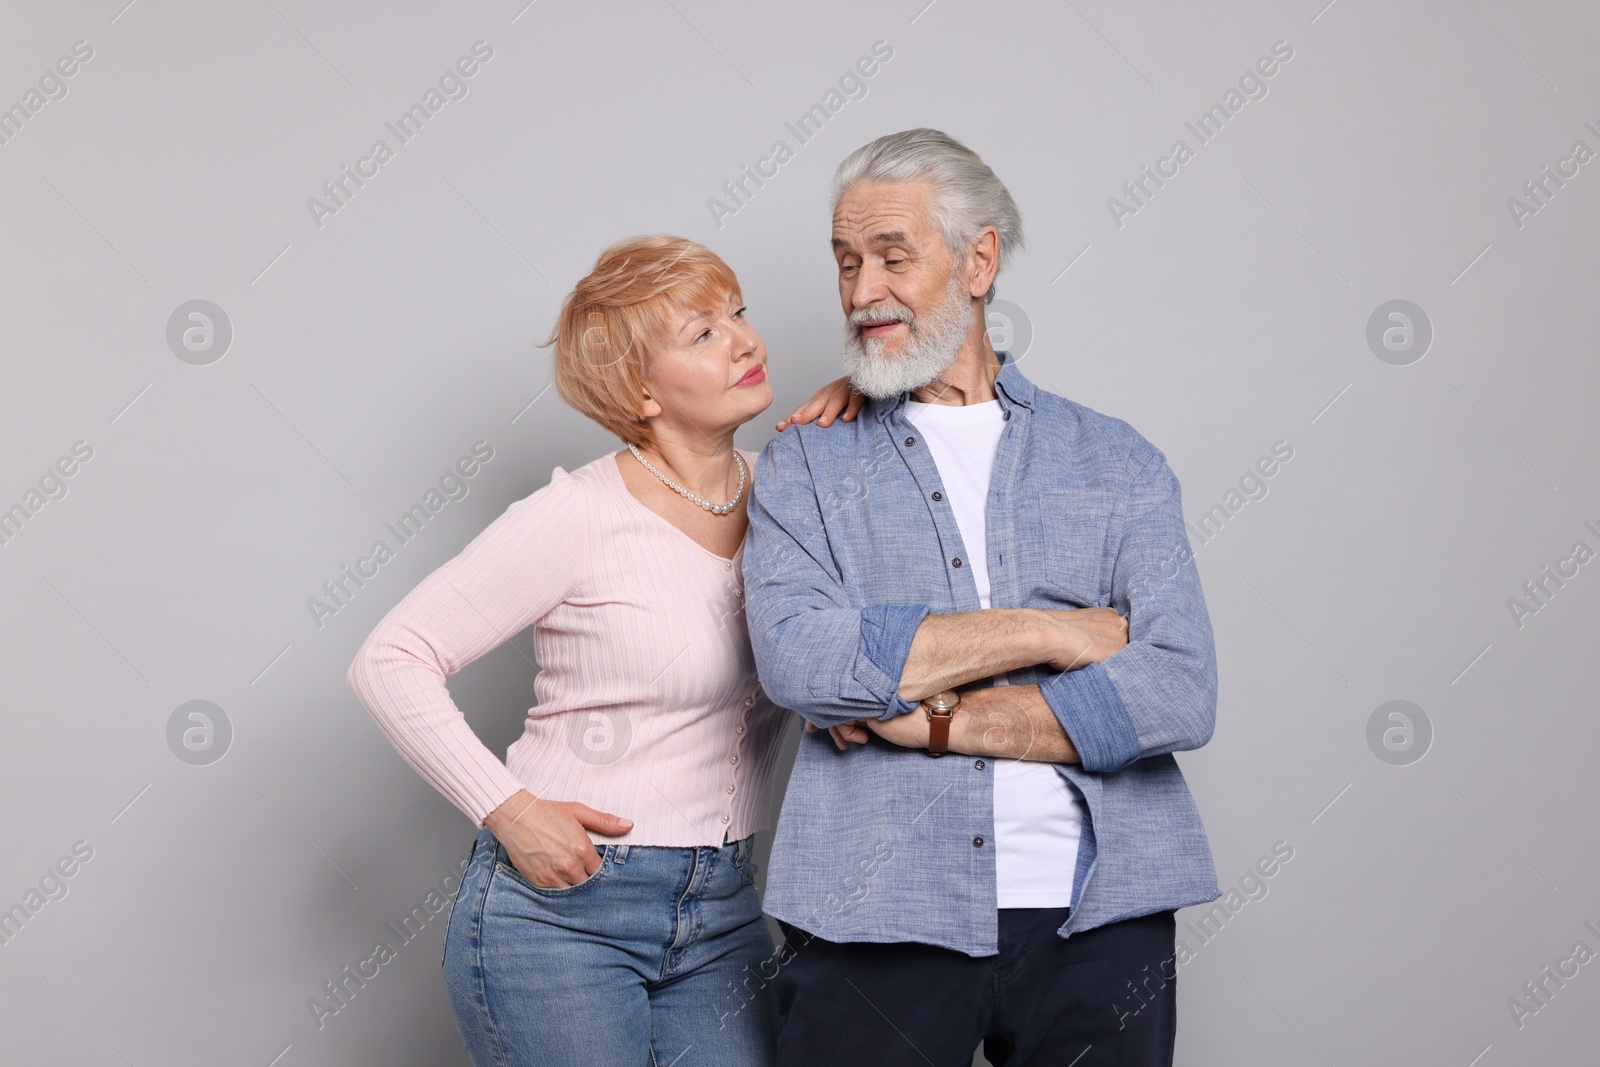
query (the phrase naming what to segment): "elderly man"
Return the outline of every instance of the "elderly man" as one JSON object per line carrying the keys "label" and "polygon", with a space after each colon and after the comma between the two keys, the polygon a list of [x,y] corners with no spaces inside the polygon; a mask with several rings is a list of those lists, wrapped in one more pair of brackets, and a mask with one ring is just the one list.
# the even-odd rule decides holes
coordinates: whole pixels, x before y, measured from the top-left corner
{"label": "elderly man", "polygon": [[749,628],[763,686],[770,697],[808,719],[776,833],[765,906],[786,932],[775,979],[782,1017],[778,1063],[969,1064],[980,1041],[990,1061],[1012,1067],[1171,1064],[1175,1027],[1174,909],[1219,896],[1207,840],[1173,752],[1202,746],[1213,733],[1216,685],[1214,643],[1182,520],[1179,486],[1162,453],[1128,425],[1037,387],[987,337],[984,309],[1001,266],[1022,244],[1020,214],[1005,187],[975,153],[941,132],[921,128],[881,138],[850,154],[834,175],[832,241],[845,316],[845,366],[869,403],[853,423],[787,428],[760,455],[744,564]]}

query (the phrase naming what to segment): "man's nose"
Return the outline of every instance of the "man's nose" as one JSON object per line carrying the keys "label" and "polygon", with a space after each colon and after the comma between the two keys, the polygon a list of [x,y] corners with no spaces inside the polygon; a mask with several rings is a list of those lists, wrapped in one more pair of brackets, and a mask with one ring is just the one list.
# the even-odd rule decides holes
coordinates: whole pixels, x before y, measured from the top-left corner
{"label": "man's nose", "polygon": [[886,272],[863,265],[856,278],[851,296],[853,308],[860,309],[885,302],[890,297]]}

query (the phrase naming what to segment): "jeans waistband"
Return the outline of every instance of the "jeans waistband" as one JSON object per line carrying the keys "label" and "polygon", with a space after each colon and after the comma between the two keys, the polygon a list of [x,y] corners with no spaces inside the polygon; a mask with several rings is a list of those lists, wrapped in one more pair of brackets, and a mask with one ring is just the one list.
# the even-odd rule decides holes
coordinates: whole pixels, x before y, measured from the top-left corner
{"label": "jeans waistband", "polygon": [[753,853],[754,833],[734,841],[725,841],[721,847],[715,846],[668,846],[636,845],[629,843],[623,843],[611,845],[597,845],[597,850],[604,855],[609,853],[612,862],[619,865],[626,864],[631,851],[635,849],[645,849],[688,853],[693,852],[720,853],[725,849],[734,849],[733,862],[738,866],[743,866]]}

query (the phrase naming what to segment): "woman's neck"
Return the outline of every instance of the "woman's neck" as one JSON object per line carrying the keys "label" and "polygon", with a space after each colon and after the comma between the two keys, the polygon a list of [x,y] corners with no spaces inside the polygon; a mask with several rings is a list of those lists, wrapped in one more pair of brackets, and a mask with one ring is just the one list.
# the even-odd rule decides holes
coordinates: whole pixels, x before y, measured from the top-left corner
{"label": "woman's neck", "polygon": [[641,453],[666,475],[685,489],[708,500],[719,502],[729,499],[737,489],[740,481],[740,465],[736,459],[732,431],[713,436],[690,434],[663,433],[658,430],[650,444],[639,446]]}

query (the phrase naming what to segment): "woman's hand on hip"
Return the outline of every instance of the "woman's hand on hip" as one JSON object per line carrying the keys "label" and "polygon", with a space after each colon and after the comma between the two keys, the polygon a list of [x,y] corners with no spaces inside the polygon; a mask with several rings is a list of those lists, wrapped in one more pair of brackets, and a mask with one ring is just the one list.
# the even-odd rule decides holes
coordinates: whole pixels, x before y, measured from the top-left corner
{"label": "woman's hand on hip", "polygon": [[533,885],[543,888],[566,888],[582,882],[599,867],[601,860],[588,832],[611,836],[626,834],[633,826],[632,821],[616,815],[600,812],[578,802],[549,801],[536,798],[522,789],[485,817],[484,824],[504,847],[514,867]]}

